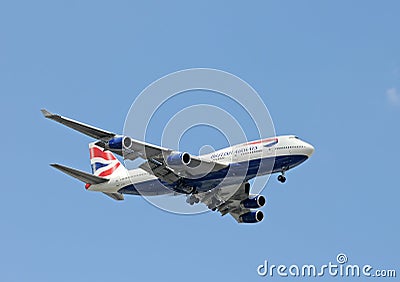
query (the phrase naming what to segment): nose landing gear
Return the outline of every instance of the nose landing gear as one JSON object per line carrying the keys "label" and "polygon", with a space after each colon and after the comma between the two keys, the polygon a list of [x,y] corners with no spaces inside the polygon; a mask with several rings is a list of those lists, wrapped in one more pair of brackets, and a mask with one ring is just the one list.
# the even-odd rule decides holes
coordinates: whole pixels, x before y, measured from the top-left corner
{"label": "nose landing gear", "polygon": [[282,183],[285,183],[286,181],[285,173],[287,169],[288,171],[288,167],[282,167],[281,173],[277,178],[278,181]]}
{"label": "nose landing gear", "polygon": [[285,183],[286,179],[286,177],[282,174],[283,175],[279,175],[277,179],[278,179],[279,182],[284,183]]}

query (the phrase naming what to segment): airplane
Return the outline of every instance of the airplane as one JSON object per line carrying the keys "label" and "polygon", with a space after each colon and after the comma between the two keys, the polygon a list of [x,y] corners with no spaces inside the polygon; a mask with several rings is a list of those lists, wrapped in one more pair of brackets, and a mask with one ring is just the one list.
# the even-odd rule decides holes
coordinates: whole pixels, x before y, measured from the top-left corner
{"label": "airplane", "polygon": [[[125,194],[144,196],[171,195],[186,195],[186,202],[191,205],[202,203],[212,210],[217,210],[223,215],[230,214],[238,223],[256,223],[263,221],[264,215],[262,211],[258,209],[266,204],[265,196],[258,194],[254,195],[250,194],[250,180],[257,176],[279,173],[277,180],[283,184],[286,180],[285,173],[310,158],[314,151],[313,146],[294,135],[277,136],[244,143],[222,149],[203,155],[195,156],[185,152],[181,152],[148,143],[101,129],[42,109],[44,117],[55,121],[97,140],[89,144],[90,157],[92,174],[59,164],[49,164],[53,167],[85,183],[86,190],[102,192],[106,195],[118,201],[123,200]],[[119,161],[115,154],[121,156],[126,160],[134,160],[141,157],[144,161],[139,167],[129,170]]]}

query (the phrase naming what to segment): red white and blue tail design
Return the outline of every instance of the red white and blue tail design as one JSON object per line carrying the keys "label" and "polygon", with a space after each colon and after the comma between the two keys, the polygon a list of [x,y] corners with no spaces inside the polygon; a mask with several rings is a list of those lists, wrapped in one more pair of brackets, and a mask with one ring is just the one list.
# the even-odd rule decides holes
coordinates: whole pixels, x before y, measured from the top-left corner
{"label": "red white and blue tail design", "polygon": [[98,146],[94,143],[89,143],[90,158],[92,170],[93,174],[100,177],[110,178],[112,176],[123,173],[126,173],[126,169],[113,154],[109,151],[104,151],[104,149]]}

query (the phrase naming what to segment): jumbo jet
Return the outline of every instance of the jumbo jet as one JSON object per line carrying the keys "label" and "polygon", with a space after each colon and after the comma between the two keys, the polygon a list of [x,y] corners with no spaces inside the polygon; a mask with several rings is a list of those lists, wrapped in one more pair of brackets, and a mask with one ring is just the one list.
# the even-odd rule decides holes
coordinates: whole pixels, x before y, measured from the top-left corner
{"label": "jumbo jet", "polygon": [[[230,214],[238,223],[256,223],[262,221],[264,216],[260,208],[266,204],[265,196],[250,194],[250,187],[249,180],[257,176],[275,173],[279,173],[278,181],[282,183],[286,181],[285,173],[308,159],[314,153],[314,147],[294,135],[277,136],[244,143],[225,148],[208,154],[197,156],[137,140],[127,136],[120,135],[52,113],[42,108],[43,117],[53,120],[98,140],[89,144],[90,158],[92,170],[92,174],[59,164],[50,164],[55,168],[85,183],[85,188],[90,191],[99,191],[116,200],[124,200],[124,194],[147,196],[153,196],[169,194],[174,195],[187,195],[186,202],[191,205],[202,203],[212,210],[217,210],[223,215]],[[126,160],[133,160],[140,158],[145,161],[137,168],[128,170],[118,159],[114,154],[121,156]]]}

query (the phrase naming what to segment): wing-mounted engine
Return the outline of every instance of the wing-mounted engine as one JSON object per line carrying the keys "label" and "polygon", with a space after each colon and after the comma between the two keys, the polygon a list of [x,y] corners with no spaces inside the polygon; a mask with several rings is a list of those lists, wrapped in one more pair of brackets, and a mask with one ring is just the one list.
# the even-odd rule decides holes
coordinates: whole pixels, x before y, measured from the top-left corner
{"label": "wing-mounted engine", "polygon": [[266,201],[265,197],[261,195],[256,195],[252,197],[244,200],[241,202],[241,206],[244,208],[251,209],[263,207],[265,205]]}
{"label": "wing-mounted engine", "polygon": [[136,150],[133,145],[133,139],[127,136],[117,135],[107,141],[99,141],[95,144],[101,147],[105,150],[109,150],[119,155],[124,157],[124,159],[133,160],[134,160],[139,157],[143,156],[143,152],[139,150]]}
{"label": "wing-mounted engine", "polygon": [[243,214],[239,216],[239,222],[248,223],[256,223],[262,221],[264,217],[263,212],[259,210],[255,211],[251,211]]}
{"label": "wing-mounted engine", "polygon": [[175,151],[174,153],[170,155],[166,158],[166,162],[168,166],[174,169],[181,170],[179,169],[183,169],[190,164],[191,160],[191,157],[189,153],[185,152],[181,153],[181,152],[176,153]]}
{"label": "wing-mounted engine", "polygon": [[229,214],[233,216],[239,223],[253,223],[262,222],[264,215],[262,211],[256,209],[263,207],[266,203],[266,199],[263,195],[255,194],[250,194],[250,184],[247,182],[243,182],[245,183],[228,185],[210,190],[206,192],[189,195],[186,201],[192,205],[196,203],[201,202],[206,205],[210,210],[218,210],[222,216]]}
{"label": "wing-mounted engine", "polygon": [[121,150],[126,149],[130,149],[132,145],[132,140],[130,137],[126,136],[119,136],[115,137],[106,142],[105,147],[107,149]]}
{"label": "wing-mounted engine", "polygon": [[169,183],[173,183],[179,181],[183,178],[197,178],[204,176],[213,171],[218,171],[229,166],[211,160],[203,159],[197,156],[193,156],[186,152],[180,152],[154,145],[141,141],[133,139],[130,136],[116,135],[115,136],[105,141],[98,141],[97,145],[120,155],[127,160],[134,160],[139,157],[147,160],[140,167],[148,172]]}

